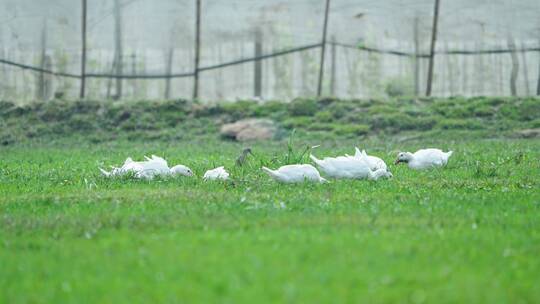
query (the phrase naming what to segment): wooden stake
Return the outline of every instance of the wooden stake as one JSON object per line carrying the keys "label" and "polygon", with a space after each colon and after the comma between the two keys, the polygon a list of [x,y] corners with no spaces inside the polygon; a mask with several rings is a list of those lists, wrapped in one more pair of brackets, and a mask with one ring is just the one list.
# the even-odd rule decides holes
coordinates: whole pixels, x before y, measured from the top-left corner
{"label": "wooden stake", "polygon": [[323,32],[321,48],[321,54],[320,63],[319,74],[318,83],[317,96],[321,96],[322,90],[322,86],[324,70],[324,64],[326,45],[327,28],[329,11],[330,0],[326,0],[325,17],[324,19]]}
{"label": "wooden stake", "polygon": [[[523,72],[525,87],[525,94],[526,96],[530,96],[531,95],[529,81],[528,69],[526,52],[522,51],[521,54],[522,58]],[[525,43],[522,42],[521,46],[523,50],[526,46]]]}
{"label": "wooden stake", "polygon": [[199,72],[200,50],[200,28],[201,6],[201,0],[196,0],[196,13],[195,36],[195,48],[194,71],[194,80],[193,99],[197,99],[199,96]]}
{"label": "wooden stake", "polygon": [[[45,69],[46,56],[47,40],[47,21],[48,20],[44,19],[43,24],[43,28],[41,34],[41,48],[40,67],[41,69]],[[47,98],[45,92],[45,77],[46,77],[44,72],[40,72],[38,78],[38,88],[36,92],[36,99],[40,100],[44,100]]]}
{"label": "wooden stake", "polygon": [[437,32],[438,20],[440,0],[435,0],[434,13],[432,32],[430,51],[430,54],[428,70],[427,83],[426,96],[430,96],[432,91],[432,87],[433,73],[434,66],[435,48],[437,36]]}
{"label": "wooden stake", "polygon": [[511,52],[512,66],[510,78],[510,85],[511,95],[513,96],[517,96],[517,88],[516,84],[519,70],[519,64],[517,55],[515,51],[515,43],[512,37],[508,37],[508,47],[510,48]]}
{"label": "wooden stake", "polygon": [[167,53],[166,62],[166,69],[168,77],[166,78],[165,89],[165,98],[167,101],[170,97],[171,85],[171,78],[170,76],[172,72],[173,59],[174,53],[174,48],[170,47]]}
{"label": "wooden stake", "polygon": [[82,0],[82,22],[81,26],[82,42],[81,67],[80,97],[80,99],[84,99],[85,97],[85,91],[86,69],[86,37],[87,31],[86,27],[87,21],[87,0]]}
{"label": "wooden stake", "polygon": [[336,41],[335,36],[332,36],[332,44],[331,53],[332,51],[331,58],[331,77],[330,81],[331,81],[330,85],[331,93],[332,96],[336,96],[336,55],[337,57]]}
{"label": "wooden stake", "polygon": [[419,68],[420,60],[419,55],[420,51],[419,22],[419,17],[415,17],[414,22],[414,46],[415,50],[414,65],[414,78],[415,92],[415,96],[419,96],[420,94],[420,73],[419,75],[420,67]]}
{"label": "wooden stake", "polygon": [[539,96],[540,96],[540,51],[538,55],[539,55],[538,69],[538,73],[537,88],[536,95]]}
{"label": "wooden stake", "polygon": [[[119,76],[123,75],[123,58],[122,35],[122,26],[121,11],[120,0],[114,0],[115,36],[115,48],[116,64],[116,68],[115,75]],[[121,77],[116,77],[116,91],[114,97],[112,98],[116,100],[121,99],[122,95],[122,89],[123,81]]]}
{"label": "wooden stake", "polygon": [[[262,97],[262,60],[254,60],[254,97]],[[255,37],[254,52],[255,57],[261,57],[263,52],[262,39],[262,32],[260,28],[257,28],[255,32]]]}

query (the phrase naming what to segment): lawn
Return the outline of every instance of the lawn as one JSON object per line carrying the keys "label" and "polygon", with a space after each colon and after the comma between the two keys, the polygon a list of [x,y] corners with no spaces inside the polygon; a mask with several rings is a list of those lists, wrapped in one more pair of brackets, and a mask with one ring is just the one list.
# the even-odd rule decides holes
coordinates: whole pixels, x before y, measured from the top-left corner
{"label": "lawn", "polygon": [[[276,302],[311,303],[317,302],[392,303],[532,303],[540,300],[540,139],[467,139],[451,140],[427,135],[408,140],[394,136],[373,137],[369,139],[317,137],[306,133],[293,144],[298,152],[306,145],[322,144],[313,153],[320,157],[353,152],[356,144],[392,164],[397,151],[433,146],[456,151],[446,168],[421,172],[390,164],[393,179],[374,182],[338,180],[327,184],[281,185],[271,180],[259,170],[261,163],[274,167],[282,163],[287,152],[285,140],[252,144],[254,155],[244,168],[235,168],[234,160],[244,146],[213,137],[170,140],[108,140],[97,142],[75,136],[49,141],[24,141],[2,147],[0,151],[0,303],[149,303],[164,302],[243,303]],[[166,157],[171,165],[181,163],[190,166],[199,177],[144,181],[128,179],[108,180],[99,175],[98,167],[122,163],[127,156],[138,158],[152,153]],[[233,182],[202,182],[204,170],[223,164],[232,172]]]}

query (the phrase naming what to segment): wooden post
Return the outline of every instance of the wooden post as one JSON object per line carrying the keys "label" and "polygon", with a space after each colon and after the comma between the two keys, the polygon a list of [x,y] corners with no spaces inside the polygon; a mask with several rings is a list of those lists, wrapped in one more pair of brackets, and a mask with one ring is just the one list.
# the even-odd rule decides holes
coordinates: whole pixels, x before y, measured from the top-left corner
{"label": "wooden post", "polygon": [[511,51],[510,56],[511,54],[512,66],[510,80],[510,85],[511,95],[513,96],[517,96],[517,88],[516,84],[519,70],[519,64],[517,55],[515,51],[516,46],[514,41],[512,37],[508,37],[508,46]]}
{"label": "wooden post", "polygon": [[[256,59],[254,62],[254,97],[262,97],[262,61]],[[255,29],[255,38],[254,53],[256,58],[261,57],[263,52],[262,41],[262,32],[260,28]]]}
{"label": "wooden post", "polygon": [[195,48],[194,71],[194,80],[193,99],[197,99],[199,95],[199,72],[200,50],[200,27],[201,5],[201,0],[196,0],[196,13],[195,36]]}
{"label": "wooden post", "polygon": [[[473,91],[475,96],[479,96],[482,95],[483,89],[483,85],[484,79],[483,79],[481,54],[476,54],[473,58],[473,75],[474,79],[473,86]],[[476,41],[474,44],[475,53],[481,50],[480,44]]]}
{"label": "wooden post", "polygon": [[430,54],[428,70],[427,83],[426,96],[430,96],[432,91],[432,87],[433,73],[434,66],[435,48],[437,36],[437,32],[438,20],[440,0],[435,0],[434,12],[432,32],[430,51]]}
{"label": "wooden post", "polygon": [[[2,64],[4,65],[1,65],[0,82],[0,87],[2,91],[0,91],[0,95],[4,98],[6,98],[4,93],[3,90],[5,89],[9,80],[7,76],[7,72],[6,65]],[[3,32],[1,27],[0,29],[0,58],[7,58],[3,45],[2,36],[3,38]]]}
{"label": "wooden post", "polygon": [[116,69],[116,91],[114,97],[115,101],[122,97],[122,87],[123,81],[121,77],[123,73],[123,59],[122,36],[122,26],[121,11],[120,0],[115,0],[114,3],[115,25],[115,35]]}
{"label": "wooden post", "polygon": [[490,93],[493,95],[497,95],[498,86],[497,85],[497,70],[496,72],[497,64],[497,54],[491,54],[490,57],[490,61],[489,65],[491,69],[491,70],[490,76],[491,74],[490,83],[491,81]]}
{"label": "wooden post", "polygon": [[336,96],[336,55],[337,57],[336,50],[336,41],[335,36],[332,36],[331,59],[331,75],[330,84],[331,94],[332,96]]}
{"label": "wooden post", "polygon": [[307,96],[308,95],[312,94],[312,92],[309,87],[311,83],[309,80],[309,68],[310,50],[307,50],[303,52],[299,52],[300,59],[301,65],[301,72],[300,70],[302,83],[301,84],[301,95]]}
{"label": "wooden post", "polygon": [[419,75],[420,67],[419,68],[420,61],[420,57],[419,59],[420,51],[420,45],[419,24],[419,17],[415,17],[414,22],[414,46],[415,50],[414,67],[414,78],[415,92],[415,96],[419,96],[420,94],[420,73]]}
{"label": "wooden post", "polygon": [[320,63],[319,74],[318,83],[317,96],[321,96],[322,90],[322,86],[324,70],[324,64],[326,45],[326,40],[327,30],[328,20],[329,10],[330,0],[326,0],[325,15],[323,27],[323,32],[321,48],[321,54]]}
{"label": "wooden post", "polygon": [[123,56],[122,33],[121,8],[120,4],[120,0],[115,0],[114,3],[115,25],[115,54],[116,60],[115,73],[118,77],[115,78],[116,84],[116,90],[113,99],[117,100],[122,97],[123,85],[123,81],[120,77],[123,73]]}
{"label": "wooden post", "polygon": [[[131,55],[131,65],[132,63],[131,70],[131,74],[133,75],[137,75],[137,60],[135,51],[133,51]],[[138,97],[137,94],[137,88],[139,87],[138,82],[140,82],[136,79],[131,80],[132,90],[133,97]]]}
{"label": "wooden post", "polygon": [[[525,85],[525,94],[526,96],[530,96],[531,95],[529,81],[528,69],[526,52],[522,50],[521,55],[522,57],[523,73]],[[525,49],[526,45],[522,41],[521,45],[522,49]]]}
{"label": "wooden post", "polygon": [[[112,98],[111,97],[112,84],[113,78],[108,78],[107,85],[106,98],[108,99]],[[111,69],[110,73],[113,75],[116,69],[116,54],[113,59],[112,66],[111,64]]]}
{"label": "wooden post", "polygon": [[167,53],[166,62],[166,68],[167,76],[165,86],[165,96],[164,96],[166,100],[170,98],[171,82],[172,67],[173,61],[174,52],[174,48],[171,47],[168,51]]}
{"label": "wooden post", "polygon": [[85,91],[86,69],[86,37],[87,29],[86,31],[87,17],[87,0],[82,0],[82,24],[81,28],[82,38],[82,49],[81,60],[80,91],[80,99],[84,99],[85,97]]}
{"label": "wooden post", "polygon": [[[226,87],[224,75],[224,69],[219,69],[217,74],[216,81],[216,94],[217,98],[221,100],[224,98],[225,88]],[[220,43],[217,50],[218,51],[217,56],[219,64],[220,63],[224,62],[223,55],[223,45],[224,44]]]}
{"label": "wooden post", "polygon": [[[462,90],[461,94],[465,96],[468,96],[468,56],[464,55],[461,55],[462,59]],[[467,49],[467,44],[465,43],[462,45],[463,49]]]}
{"label": "wooden post", "polygon": [[[447,66],[444,64],[448,57],[446,54],[439,57],[439,69],[438,67],[440,78],[438,82],[439,88],[439,94],[446,97],[447,85]],[[444,49],[444,43],[441,48]]]}
{"label": "wooden post", "polygon": [[[41,48],[40,63],[40,67],[41,69],[45,69],[46,54],[47,42],[47,21],[45,18],[43,21],[43,26],[41,34]],[[45,94],[45,74],[43,71],[39,73],[37,84],[36,97],[37,100],[44,100],[46,99]]]}
{"label": "wooden post", "polygon": [[[452,62],[452,56],[454,56],[455,55],[446,54],[446,63],[448,87],[450,95],[450,96],[454,96],[455,94],[455,87],[454,68],[454,62]],[[446,43],[445,44],[445,50],[448,52],[450,49],[448,42]]]}
{"label": "wooden post", "polygon": [[538,55],[539,55],[538,69],[538,73],[537,88],[536,95],[539,96],[540,96],[540,51]]}
{"label": "wooden post", "polygon": [[[475,55],[477,59],[476,61],[477,63],[476,68],[478,72],[478,76],[476,80],[477,95],[483,96],[485,93],[485,89],[484,85],[485,81],[485,72],[484,55],[480,54]],[[484,29],[484,23],[480,23],[481,34],[480,39],[479,39],[477,44],[475,44],[478,51],[480,51],[484,49],[484,44],[483,42],[485,30]]]}
{"label": "wooden post", "polygon": [[[499,74],[498,72],[499,78],[499,88],[500,96],[501,96],[505,95],[504,82],[504,78],[505,66],[504,57],[505,56],[499,55]],[[500,42],[499,41],[500,47],[502,50],[505,46],[503,45],[505,44]]]}

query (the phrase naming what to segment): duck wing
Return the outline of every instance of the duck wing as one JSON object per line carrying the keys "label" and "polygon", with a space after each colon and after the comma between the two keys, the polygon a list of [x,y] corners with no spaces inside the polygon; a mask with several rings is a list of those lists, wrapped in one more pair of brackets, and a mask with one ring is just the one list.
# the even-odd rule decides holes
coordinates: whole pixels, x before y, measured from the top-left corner
{"label": "duck wing", "polygon": [[441,166],[445,164],[446,154],[442,150],[438,149],[431,148],[429,149],[421,149],[414,153],[413,158],[414,156],[414,161],[418,163],[421,167],[432,166]]}
{"label": "duck wing", "polygon": [[367,159],[369,163],[372,170],[375,171],[381,169],[387,170],[387,166],[385,162],[381,158],[374,156],[368,156]]}
{"label": "duck wing", "polygon": [[369,165],[364,158],[350,158],[346,159],[335,159],[333,163],[334,168],[337,173],[338,177],[343,178],[362,178],[366,177],[370,170]]}
{"label": "duck wing", "polygon": [[289,182],[301,182],[305,180],[320,181],[321,179],[320,175],[316,168],[311,165],[307,164],[300,165],[289,165],[281,167],[277,170],[281,176]]}

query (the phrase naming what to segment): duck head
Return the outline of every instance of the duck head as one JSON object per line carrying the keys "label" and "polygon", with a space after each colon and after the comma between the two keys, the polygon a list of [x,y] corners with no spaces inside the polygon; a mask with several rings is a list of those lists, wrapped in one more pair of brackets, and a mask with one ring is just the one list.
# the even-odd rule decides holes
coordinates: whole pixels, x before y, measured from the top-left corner
{"label": "duck head", "polygon": [[412,160],[413,156],[412,153],[408,152],[400,152],[399,151],[398,156],[395,162],[396,165],[400,163],[401,162],[407,163]]}
{"label": "duck head", "polygon": [[191,169],[186,166],[182,165],[176,165],[170,169],[170,173],[174,176],[180,175],[185,176],[192,176],[194,175]]}

